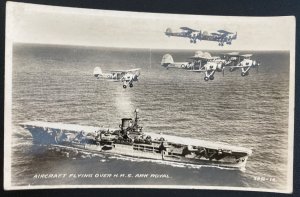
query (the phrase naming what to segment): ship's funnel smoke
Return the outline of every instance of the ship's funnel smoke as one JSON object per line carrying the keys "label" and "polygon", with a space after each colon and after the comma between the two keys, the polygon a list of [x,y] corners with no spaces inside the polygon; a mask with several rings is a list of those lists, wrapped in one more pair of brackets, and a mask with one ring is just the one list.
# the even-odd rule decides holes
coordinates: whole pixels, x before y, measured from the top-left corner
{"label": "ship's funnel smoke", "polygon": [[119,91],[115,97],[114,98],[114,102],[116,109],[120,115],[127,117],[131,117],[134,110],[135,109],[133,105],[132,106],[131,92],[123,91]]}

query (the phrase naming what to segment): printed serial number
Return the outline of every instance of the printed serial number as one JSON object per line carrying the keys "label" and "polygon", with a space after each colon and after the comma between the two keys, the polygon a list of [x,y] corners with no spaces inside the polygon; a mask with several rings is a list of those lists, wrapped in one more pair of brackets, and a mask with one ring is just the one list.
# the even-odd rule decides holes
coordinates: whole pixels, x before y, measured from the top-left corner
{"label": "printed serial number", "polygon": [[261,182],[267,181],[272,182],[276,182],[276,179],[273,177],[265,177],[259,176],[255,176],[253,177],[255,181],[263,181]]}

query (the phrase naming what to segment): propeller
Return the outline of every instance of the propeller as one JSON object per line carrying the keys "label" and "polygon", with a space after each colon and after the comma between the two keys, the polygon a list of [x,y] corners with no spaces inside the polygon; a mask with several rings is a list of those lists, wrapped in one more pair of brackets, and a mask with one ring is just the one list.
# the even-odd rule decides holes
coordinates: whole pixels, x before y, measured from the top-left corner
{"label": "propeller", "polygon": [[225,69],[225,67],[223,65],[222,72],[223,77],[224,77]]}

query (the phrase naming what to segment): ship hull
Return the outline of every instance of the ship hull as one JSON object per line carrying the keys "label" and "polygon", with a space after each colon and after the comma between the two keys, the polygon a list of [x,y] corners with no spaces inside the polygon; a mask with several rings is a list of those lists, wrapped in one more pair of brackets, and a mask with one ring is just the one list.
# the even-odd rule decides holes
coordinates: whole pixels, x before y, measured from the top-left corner
{"label": "ship hull", "polygon": [[[243,152],[234,153],[221,159],[212,159],[199,155],[193,153],[184,155],[172,151],[164,150],[159,150],[158,145],[154,143],[150,144],[143,144],[135,143],[127,144],[115,142],[116,143],[102,143],[86,140],[84,142],[76,140],[69,140],[67,136],[77,135],[81,132],[84,131],[91,134],[100,128],[92,127],[85,127],[73,129],[74,128],[63,125],[54,126],[52,125],[42,125],[30,123],[21,125],[32,134],[33,140],[35,143],[47,145],[51,149],[64,153],[68,156],[75,156],[83,152],[88,155],[98,154],[119,155],[135,158],[173,162],[184,164],[188,164],[205,166],[209,166],[232,169],[236,169],[244,171],[249,154]],[[175,138],[177,141],[185,139],[172,136],[168,138]],[[153,137],[160,136],[159,134],[155,134],[147,133],[147,135],[152,135]],[[207,141],[206,144],[201,144],[200,141],[198,146],[208,146]],[[238,159],[236,159],[236,155],[240,155]],[[226,149],[231,148],[224,145]],[[164,136],[165,138],[169,137]]]}
{"label": "ship hull", "polygon": [[211,167],[215,167],[227,169],[239,170],[244,171],[245,169],[248,156],[244,157],[244,161],[242,164],[241,162],[237,163],[217,161],[211,161],[207,159],[201,159],[186,158],[182,156],[168,155],[164,155],[160,153],[139,151],[137,150],[133,150],[133,146],[123,145],[117,145],[113,149],[107,150],[103,150],[101,146],[93,145],[75,144],[61,145],[55,144],[51,144],[47,147],[69,157],[75,157],[80,155],[84,155],[84,157],[92,157],[98,154],[112,155],[117,156],[124,156],[132,158],[147,160],[151,161],[155,160],[158,161],[173,162],[178,164],[195,165]]}

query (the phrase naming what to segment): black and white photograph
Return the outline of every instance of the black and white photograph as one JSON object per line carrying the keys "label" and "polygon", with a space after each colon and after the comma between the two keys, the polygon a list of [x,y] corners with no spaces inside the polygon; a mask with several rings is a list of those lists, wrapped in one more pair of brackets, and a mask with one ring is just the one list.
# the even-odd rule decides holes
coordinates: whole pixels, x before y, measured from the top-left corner
{"label": "black and white photograph", "polygon": [[295,87],[295,16],[256,17],[170,14],[91,9],[9,2],[6,7],[5,74],[4,190],[71,188],[161,188],[234,190],[291,193],[293,188],[294,95]]}

